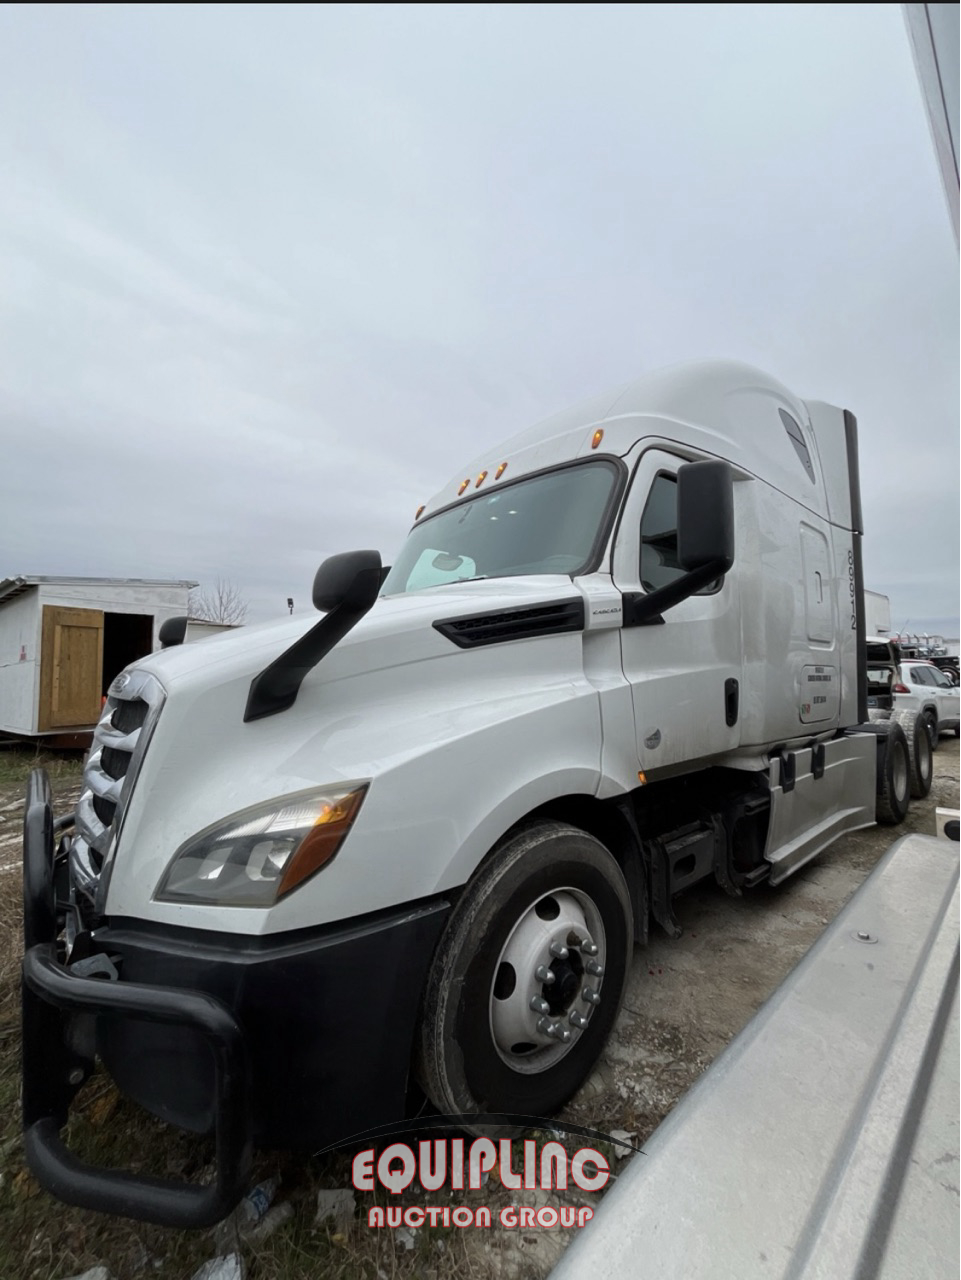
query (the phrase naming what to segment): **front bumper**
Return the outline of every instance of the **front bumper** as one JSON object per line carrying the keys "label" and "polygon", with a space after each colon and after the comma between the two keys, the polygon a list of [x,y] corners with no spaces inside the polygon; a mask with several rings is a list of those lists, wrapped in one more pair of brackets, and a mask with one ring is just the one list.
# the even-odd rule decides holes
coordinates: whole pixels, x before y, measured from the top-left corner
{"label": "front bumper", "polygon": [[[28,1164],[42,1186],[69,1203],[175,1227],[205,1227],[226,1215],[246,1189],[252,1146],[318,1149],[405,1117],[414,1029],[430,960],[450,905],[445,898],[320,929],[258,939],[114,920],[85,935],[80,964],[64,963],[58,950],[52,816],[48,779],[36,769],[28,786],[24,849],[26,951],[23,972],[23,1117]],[[161,1118],[189,1131],[215,1135],[218,1180],[209,1188],[84,1166],[69,1153],[59,1137],[73,1096],[94,1067],[98,1056],[123,1093]],[[98,964],[109,977],[89,976]]]}

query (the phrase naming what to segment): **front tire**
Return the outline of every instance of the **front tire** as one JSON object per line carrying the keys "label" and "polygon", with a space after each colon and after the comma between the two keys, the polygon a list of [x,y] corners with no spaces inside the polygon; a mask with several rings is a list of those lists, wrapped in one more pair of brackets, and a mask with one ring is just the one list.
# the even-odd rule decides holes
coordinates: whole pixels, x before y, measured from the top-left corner
{"label": "front tire", "polygon": [[427,1096],[445,1114],[491,1113],[547,1116],[559,1109],[579,1087],[598,1058],[619,1010],[631,952],[633,921],[627,884],[615,859],[599,841],[570,825],[549,821],[522,829],[492,854],[459,898],[438,946],[425,994],[415,1071]]}

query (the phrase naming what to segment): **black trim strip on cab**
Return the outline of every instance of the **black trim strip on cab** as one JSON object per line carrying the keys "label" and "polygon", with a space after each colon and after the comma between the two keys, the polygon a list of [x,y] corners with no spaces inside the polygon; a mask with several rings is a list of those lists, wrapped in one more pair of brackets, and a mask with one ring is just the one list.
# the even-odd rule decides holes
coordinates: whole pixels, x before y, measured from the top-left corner
{"label": "black trim strip on cab", "polygon": [[585,609],[583,599],[570,599],[483,614],[477,614],[434,621],[433,627],[458,647],[471,648],[509,641],[583,631],[585,624]]}
{"label": "black trim strip on cab", "polygon": [[860,724],[868,721],[867,654],[866,619],[862,549],[863,523],[861,503],[857,430],[856,418],[849,410],[843,411],[851,513],[854,603],[857,656],[857,719]]}

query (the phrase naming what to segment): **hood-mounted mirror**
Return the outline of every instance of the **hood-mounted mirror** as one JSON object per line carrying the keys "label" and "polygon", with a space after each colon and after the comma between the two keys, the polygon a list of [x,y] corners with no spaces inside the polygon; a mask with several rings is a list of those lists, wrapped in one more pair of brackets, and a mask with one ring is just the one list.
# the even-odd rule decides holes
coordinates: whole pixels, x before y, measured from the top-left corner
{"label": "hood-mounted mirror", "polygon": [[343,553],[330,557],[321,564],[315,576],[312,595],[314,606],[325,613],[325,617],[255,677],[251,683],[244,718],[248,722],[284,711],[294,704],[304,678],[318,664],[370,609],[377,598],[384,575],[380,552],[365,550]]}

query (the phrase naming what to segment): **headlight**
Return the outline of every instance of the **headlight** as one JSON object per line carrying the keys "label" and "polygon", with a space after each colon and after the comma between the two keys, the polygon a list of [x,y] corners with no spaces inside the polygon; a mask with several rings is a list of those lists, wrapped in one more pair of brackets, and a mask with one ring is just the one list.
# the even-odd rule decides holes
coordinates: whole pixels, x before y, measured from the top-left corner
{"label": "headlight", "polygon": [[231,906],[269,907],[332,860],[356,817],[367,790],[367,783],[351,788],[327,788],[302,792],[242,811],[196,835],[178,849],[160,882],[155,897],[160,901],[202,903]]}

